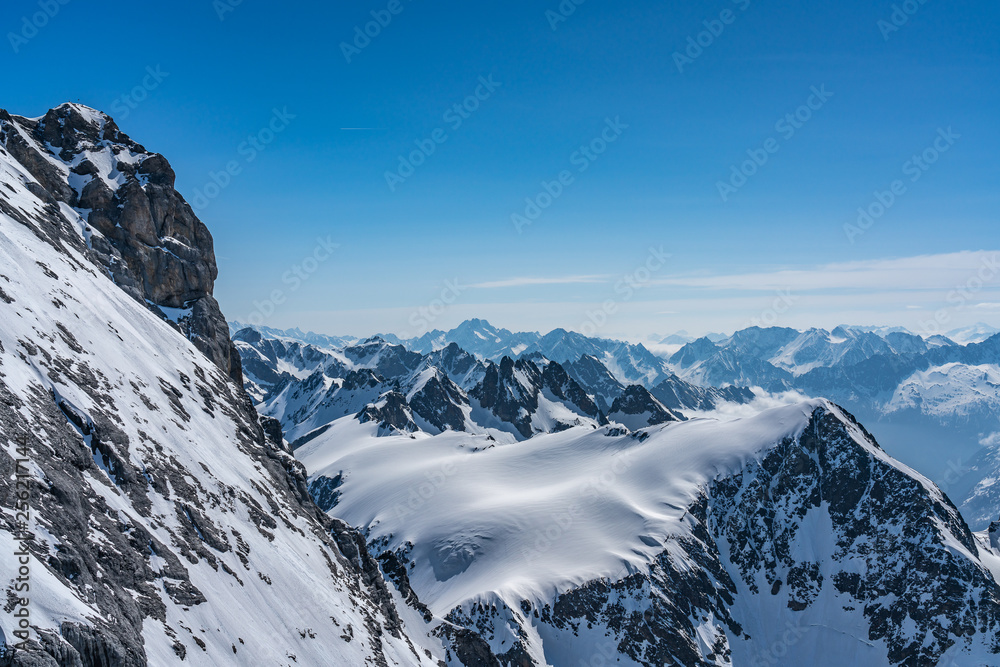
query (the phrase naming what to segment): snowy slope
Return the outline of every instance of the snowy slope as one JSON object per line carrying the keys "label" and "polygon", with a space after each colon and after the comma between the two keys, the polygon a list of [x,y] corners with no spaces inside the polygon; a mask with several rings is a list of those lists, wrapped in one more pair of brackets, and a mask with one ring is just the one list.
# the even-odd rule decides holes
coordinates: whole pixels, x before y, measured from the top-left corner
{"label": "snowy slope", "polygon": [[[888,457],[848,415],[826,401],[813,401],[726,423],[703,419],[657,426],[629,436],[614,426],[571,429],[505,445],[455,432],[434,436],[374,438],[370,427],[345,418],[298,452],[313,481],[336,478],[338,495],[330,513],[364,529],[372,548],[409,564],[409,580],[418,598],[435,613],[476,632],[493,653],[528,664],[574,665],[595,655],[621,657],[621,664],[741,665],[746,664],[843,665],[929,664],[947,654],[968,665],[996,664],[1000,591],[956,510],[930,482]],[[780,650],[778,662],[765,662],[770,650]]]}
{"label": "snowy slope", "polygon": [[[38,640],[52,652],[83,656],[84,664],[283,664],[435,664],[418,641],[440,654],[417,616],[405,608],[401,619],[372,562],[347,560],[341,552],[357,553],[352,532],[321,519],[303,495],[298,464],[275,443],[268,443],[242,390],[187,339],[114,284],[86,247],[87,229],[73,213],[38,198],[43,187],[0,145],[0,462],[3,505],[0,520],[0,548],[13,554],[12,482],[15,434],[27,435],[32,452],[31,620]],[[15,563],[6,555],[0,561],[0,579],[7,588],[15,576]],[[12,638],[12,606],[0,612],[5,636]],[[96,178],[115,183],[115,170],[101,162]]]}
{"label": "snowy slope", "polygon": [[1000,367],[995,364],[973,365],[950,363],[916,372],[901,383],[883,410],[888,413],[912,409],[945,420],[959,420],[980,413],[1000,415]]}

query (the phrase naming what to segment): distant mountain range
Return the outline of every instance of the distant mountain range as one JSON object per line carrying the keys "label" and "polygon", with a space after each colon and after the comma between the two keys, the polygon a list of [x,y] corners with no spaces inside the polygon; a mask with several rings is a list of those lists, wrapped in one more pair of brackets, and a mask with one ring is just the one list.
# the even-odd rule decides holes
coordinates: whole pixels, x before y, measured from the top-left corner
{"label": "distant mountain range", "polygon": [[[603,416],[610,415],[613,404],[630,385],[640,385],[666,407],[683,415],[715,410],[720,405],[747,405],[757,397],[778,396],[789,393],[833,399],[855,413],[877,433],[882,444],[895,456],[931,477],[959,501],[970,522],[980,529],[996,518],[1000,487],[995,490],[990,480],[1000,475],[1000,391],[996,379],[1000,373],[1000,336],[985,324],[951,332],[958,339],[979,341],[960,344],[949,336],[920,336],[899,327],[840,326],[832,330],[751,327],[728,336],[703,337],[683,344],[668,356],[659,356],[643,345],[590,337],[560,329],[545,334],[507,331],[475,318],[447,332],[435,331],[416,339],[402,340],[388,334],[378,339],[420,355],[437,354],[452,345],[469,357],[467,364],[499,364],[504,357],[540,364],[557,363],[586,393]],[[288,342],[311,343],[334,351],[353,339],[262,329]],[[243,356],[248,369],[256,362]],[[467,381],[462,390],[474,389]]]}
{"label": "distant mountain range", "polygon": [[[575,363],[559,364],[536,351],[516,358],[504,356],[496,362],[471,355],[455,343],[424,354],[375,337],[341,348],[321,348],[290,338],[269,338],[249,327],[236,333],[233,339],[243,360],[246,385],[262,414],[279,420],[294,447],[305,443],[331,422],[353,414],[363,421],[376,420],[383,433],[440,433],[447,430],[487,435],[498,442],[510,442],[581,425],[602,426],[617,414],[620,423],[647,426],[684,419],[683,410],[707,411],[726,401],[742,405],[755,399],[752,391],[740,388],[702,388],[669,374],[648,390],[643,384],[623,384],[599,359],[585,354]],[[587,350],[598,344],[587,342]]]}

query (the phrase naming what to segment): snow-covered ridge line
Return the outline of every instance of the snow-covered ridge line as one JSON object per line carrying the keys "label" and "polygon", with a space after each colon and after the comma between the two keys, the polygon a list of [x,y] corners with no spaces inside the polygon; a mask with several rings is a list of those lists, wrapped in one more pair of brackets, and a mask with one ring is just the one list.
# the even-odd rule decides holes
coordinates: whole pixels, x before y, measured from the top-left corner
{"label": "snow-covered ridge line", "polygon": [[[538,664],[556,664],[595,653],[610,641],[617,657],[641,664],[731,664],[749,664],[761,647],[773,646],[790,627],[821,625],[828,630],[790,650],[789,664],[911,664],[907,655],[954,656],[965,664],[986,664],[998,635],[997,622],[969,608],[950,621],[920,615],[930,602],[917,591],[946,569],[956,579],[932,588],[943,609],[968,595],[1000,605],[1000,591],[958,512],[931,482],[888,456],[850,415],[826,400],[814,400],[730,422],[701,419],[658,426],[629,434],[603,429],[576,428],[503,445],[462,433],[378,437],[373,426],[345,417],[297,451],[315,488],[334,489],[329,512],[363,529],[373,549],[406,563],[415,595],[434,612],[481,633],[495,654],[528,656]],[[885,618],[896,596],[907,600],[917,626]],[[976,636],[947,630],[956,621]],[[905,572],[896,572],[893,563],[907,563]],[[644,617],[650,630],[638,633]]]}

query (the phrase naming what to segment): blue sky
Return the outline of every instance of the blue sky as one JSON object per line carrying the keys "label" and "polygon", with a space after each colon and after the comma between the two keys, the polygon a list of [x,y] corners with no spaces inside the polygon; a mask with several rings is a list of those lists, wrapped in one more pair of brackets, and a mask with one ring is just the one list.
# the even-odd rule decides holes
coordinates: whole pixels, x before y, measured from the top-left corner
{"label": "blue sky", "polygon": [[[774,4],[751,0],[684,3],[586,1],[561,15],[559,1],[476,3],[410,0],[340,3],[187,0],[169,3],[108,2],[98,11],[81,0],[8,1],[2,8],[4,92],[0,107],[32,117],[68,99],[108,111],[131,137],[168,158],[178,174],[177,184],[215,235],[220,272],[216,293],[228,318],[348,334],[447,328],[473,315],[513,329],[546,330],[557,326],[636,338],[652,332],[731,330],[755,322],[803,327],[846,322],[946,329],[981,320],[1000,325],[1000,271],[991,268],[998,241],[1000,124],[1000,6],[987,1],[910,3],[864,2]],[[384,21],[368,43],[355,37],[376,17]],[[858,225],[859,207],[875,214]]]}

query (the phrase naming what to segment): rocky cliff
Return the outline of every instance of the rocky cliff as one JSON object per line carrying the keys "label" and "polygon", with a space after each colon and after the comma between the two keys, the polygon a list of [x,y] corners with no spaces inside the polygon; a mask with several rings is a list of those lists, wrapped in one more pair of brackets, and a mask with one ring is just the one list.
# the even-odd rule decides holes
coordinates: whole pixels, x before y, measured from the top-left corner
{"label": "rocky cliff", "polygon": [[32,120],[0,110],[0,143],[35,180],[26,186],[43,202],[57,205],[62,212],[82,219],[85,239],[94,256],[121,289],[182,331],[207,357],[237,382],[241,382],[240,359],[229,338],[228,327],[212,294],[217,273],[212,235],[175,188],[175,174],[166,159],[128,138],[107,115],[79,104],[65,103]]}
{"label": "rocky cliff", "polygon": [[443,654],[439,642],[428,639],[423,616],[401,605],[356,531],[324,515],[309,498],[301,465],[287,451],[274,422],[263,425],[239,382],[239,365],[211,290],[216,273],[210,235],[172,187],[173,175],[165,160],[126,138],[106,115],[75,105],[64,105],[36,120],[0,115],[0,545],[1,629],[8,645],[2,660],[14,665],[83,667],[102,666],[264,664],[436,665]]}

